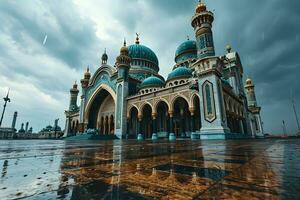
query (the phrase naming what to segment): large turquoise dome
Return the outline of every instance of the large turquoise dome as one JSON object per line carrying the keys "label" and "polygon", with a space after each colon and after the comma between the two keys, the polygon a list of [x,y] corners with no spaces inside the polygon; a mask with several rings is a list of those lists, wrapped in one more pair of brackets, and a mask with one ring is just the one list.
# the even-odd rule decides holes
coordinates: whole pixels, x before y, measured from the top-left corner
{"label": "large turquoise dome", "polygon": [[192,40],[188,40],[180,44],[175,53],[175,61],[176,63],[187,60],[188,59],[197,58],[197,50],[196,41]]}
{"label": "large turquoise dome", "polygon": [[143,81],[140,86],[140,88],[153,87],[163,87],[164,85],[164,81],[159,78],[155,76],[151,76],[147,78],[143,80]]}
{"label": "large turquoise dome", "polygon": [[129,73],[130,77],[142,81],[146,78],[152,75],[152,74],[158,76],[159,68],[159,63],[156,55],[151,49],[146,46],[140,44],[140,43],[137,37],[137,40],[135,44],[129,46],[128,48],[129,52],[129,56],[131,57],[131,67]]}
{"label": "large turquoise dome", "polygon": [[155,53],[149,48],[143,45],[139,44],[133,44],[128,47],[129,51],[129,56],[133,59],[140,59],[152,62],[153,63],[158,66],[159,64],[158,59]]}
{"label": "large turquoise dome", "polygon": [[181,67],[178,67],[175,69],[169,74],[167,79],[168,81],[171,80],[179,78],[188,78],[192,77],[192,71],[186,67],[179,66]]}

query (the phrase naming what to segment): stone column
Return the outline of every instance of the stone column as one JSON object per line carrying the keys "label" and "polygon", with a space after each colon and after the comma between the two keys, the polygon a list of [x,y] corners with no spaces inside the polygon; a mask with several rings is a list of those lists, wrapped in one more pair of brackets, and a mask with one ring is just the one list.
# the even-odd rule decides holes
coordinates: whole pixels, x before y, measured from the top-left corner
{"label": "stone column", "polygon": [[157,140],[158,139],[157,132],[157,113],[152,113],[152,130],[153,128],[152,135],[152,140]]}
{"label": "stone column", "polygon": [[27,134],[28,130],[29,122],[26,122],[25,131]]}
{"label": "stone column", "polygon": [[137,130],[138,134],[137,139],[139,140],[143,140],[144,138],[142,132],[142,115],[140,114],[138,114],[138,132]]}
{"label": "stone column", "polygon": [[185,121],[184,117],[185,119],[184,113],[185,115],[184,110],[182,107],[180,110],[180,125],[181,123],[180,128],[180,133],[181,137],[185,137],[186,125]]}
{"label": "stone column", "polygon": [[197,139],[198,137],[198,136],[195,131],[195,108],[192,107],[190,108],[189,109],[191,116],[191,139]]}
{"label": "stone column", "polygon": [[107,134],[106,133],[106,117],[104,117],[103,130],[103,135]]}
{"label": "stone column", "polygon": [[176,140],[176,137],[174,131],[173,116],[173,111],[170,110],[169,113],[169,117],[170,117],[169,121],[170,123],[170,127],[169,140]]}
{"label": "stone column", "polygon": [[243,124],[243,120],[241,119],[239,120],[240,126],[241,134],[245,134]]}
{"label": "stone column", "polygon": [[127,127],[126,134],[125,138],[128,139],[130,128],[130,117],[127,117],[127,125],[126,129]]}
{"label": "stone column", "polygon": [[111,120],[109,116],[108,121],[108,135],[109,135],[111,131],[111,126],[110,128]]}
{"label": "stone column", "polygon": [[15,128],[17,117],[17,112],[14,112],[14,114],[12,124],[12,129],[15,130]]}

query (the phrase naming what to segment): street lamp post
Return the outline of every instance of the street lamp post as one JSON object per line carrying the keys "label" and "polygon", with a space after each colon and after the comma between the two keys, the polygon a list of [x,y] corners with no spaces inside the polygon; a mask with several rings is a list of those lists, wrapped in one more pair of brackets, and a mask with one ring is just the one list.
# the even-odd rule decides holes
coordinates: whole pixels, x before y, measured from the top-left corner
{"label": "street lamp post", "polygon": [[0,127],[1,127],[4,115],[7,103],[8,102],[10,102],[9,93],[9,89],[6,96],[6,97],[3,98],[5,103],[4,104],[2,115],[1,114]]}

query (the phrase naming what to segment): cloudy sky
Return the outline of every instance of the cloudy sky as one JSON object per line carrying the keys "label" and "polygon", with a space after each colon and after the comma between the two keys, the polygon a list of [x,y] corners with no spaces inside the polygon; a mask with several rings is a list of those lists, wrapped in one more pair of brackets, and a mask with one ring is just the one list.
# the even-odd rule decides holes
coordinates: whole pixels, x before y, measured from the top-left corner
{"label": "cloudy sky", "polygon": [[[157,54],[160,64],[160,72],[165,78],[174,64],[174,53],[178,45],[185,40],[188,34],[193,39],[194,33],[189,21],[193,15],[196,0],[100,0],[26,0],[22,1],[2,0],[0,4],[0,95],[5,96],[7,89],[11,88],[11,103],[8,104],[4,125],[10,126],[14,110],[18,111],[17,129],[22,122],[29,121],[34,130],[38,131],[56,118],[60,118],[60,125],[64,128],[64,110],[68,107],[69,99],[69,89],[75,80],[80,80],[87,65],[94,71],[99,67],[101,54],[106,47],[109,57],[108,63],[113,65],[124,37],[133,44],[136,32],[140,33],[141,43],[147,45]],[[265,130],[278,133],[282,132],[281,120],[285,119],[288,132],[295,132],[297,128],[290,100],[292,92],[298,112],[300,113],[300,13],[300,0],[264,0],[206,0],[208,6],[215,14],[215,20],[213,29],[216,51],[218,55],[223,54],[226,44],[231,44],[234,50],[240,53],[245,72],[244,77],[251,76],[255,82],[258,102],[262,107],[262,114]],[[43,46],[43,41],[47,34],[47,40]]]}

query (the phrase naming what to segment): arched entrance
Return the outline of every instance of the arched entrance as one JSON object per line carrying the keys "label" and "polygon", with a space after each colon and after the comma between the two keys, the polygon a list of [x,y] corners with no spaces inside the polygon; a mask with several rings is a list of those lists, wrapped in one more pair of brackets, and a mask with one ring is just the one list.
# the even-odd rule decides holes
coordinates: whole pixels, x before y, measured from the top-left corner
{"label": "arched entrance", "polygon": [[173,126],[174,133],[175,133],[177,137],[187,137],[190,132],[190,113],[188,108],[189,108],[187,101],[183,98],[182,97],[178,97],[174,102],[174,109]]}
{"label": "arched entrance", "polygon": [[165,134],[166,137],[168,130],[168,106],[164,101],[160,101],[157,105],[156,109],[157,115],[157,132],[160,134]]}
{"label": "arched entrance", "polygon": [[194,114],[194,128],[195,130],[193,131],[200,131],[201,127],[201,121],[200,106],[200,101],[198,96],[196,94],[193,99],[193,104],[195,109]]}
{"label": "arched entrance", "polygon": [[129,136],[127,137],[132,138],[137,138],[138,130],[138,111],[136,107],[132,107],[130,110],[129,115],[129,126],[128,128],[129,132]]}
{"label": "arched entrance", "polygon": [[115,98],[111,95],[115,95],[110,88],[106,89],[107,85],[106,87],[101,86],[93,95],[90,101],[88,102],[86,111],[85,116],[88,123],[86,128],[93,129],[97,129],[99,134],[102,135],[107,135],[114,134],[115,127],[114,119],[115,121]]}
{"label": "arched entrance", "polygon": [[142,117],[143,115],[142,122],[142,131],[141,129],[143,136],[144,134],[144,138],[151,138],[152,134],[152,109],[150,105],[146,104],[142,109]]}

